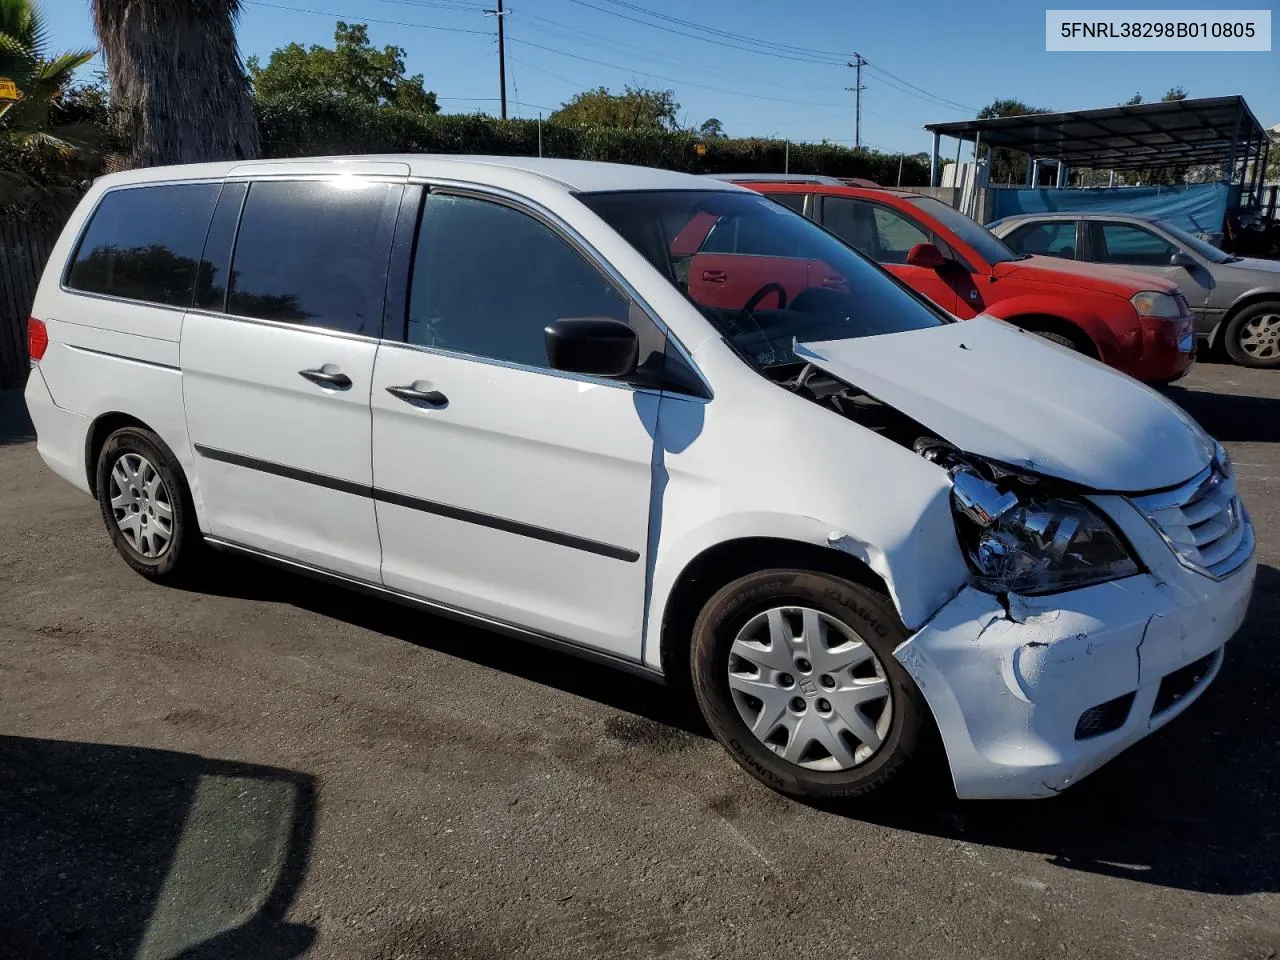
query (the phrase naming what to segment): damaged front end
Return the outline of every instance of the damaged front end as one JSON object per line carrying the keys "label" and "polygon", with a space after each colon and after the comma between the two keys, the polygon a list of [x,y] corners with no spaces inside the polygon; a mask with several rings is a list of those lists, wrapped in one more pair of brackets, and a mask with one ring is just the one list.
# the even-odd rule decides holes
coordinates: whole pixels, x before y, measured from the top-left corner
{"label": "damaged front end", "polygon": [[[922,405],[888,403],[816,364],[805,364],[780,384],[897,444],[944,470],[952,483],[949,498],[957,545],[968,569],[968,581],[938,607],[894,653],[928,702],[944,744],[958,796],[969,798],[1023,798],[1052,796],[1074,783],[1170,719],[1197,698],[1216,674],[1225,644],[1242,622],[1253,583],[1250,564],[1219,580],[1186,572],[1130,497],[1096,492],[1107,488],[1105,471],[1086,469],[1046,474],[1042,456],[1021,455],[1009,430],[1000,434],[1001,457],[959,448],[948,436],[948,421]],[[970,429],[962,441],[980,449],[981,439]]]}

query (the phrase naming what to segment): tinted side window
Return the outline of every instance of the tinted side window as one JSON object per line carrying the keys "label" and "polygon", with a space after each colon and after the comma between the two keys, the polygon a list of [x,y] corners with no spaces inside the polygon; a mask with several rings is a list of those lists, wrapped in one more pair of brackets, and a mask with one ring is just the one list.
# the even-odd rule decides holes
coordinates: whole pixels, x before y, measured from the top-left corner
{"label": "tinted side window", "polygon": [[251,184],[244,206],[232,264],[227,311],[233,315],[304,324],[373,337],[380,335],[390,249],[402,187],[393,183],[335,181],[262,181]]}
{"label": "tinted side window", "polygon": [[824,225],[842,239],[879,263],[905,264],[908,252],[915,244],[932,242],[931,235],[900,213],[880,205],[845,197],[825,197],[823,204]]}
{"label": "tinted side window", "polygon": [[1070,259],[1076,259],[1076,221],[1055,221],[1054,222],[1034,223],[1023,225],[1004,238],[1006,244],[1016,252],[1037,255],[1044,255]]}
{"label": "tinted side window", "polygon": [[199,260],[221,184],[202,183],[151,186],[115,190],[104,194],[78,247],[65,280],[70,289],[183,308],[191,304]]}
{"label": "tinted side window", "polygon": [[543,367],[547,366],[544,327],[557,319],[594,316],[627,321],[629,304],[620,293],[556,233],[534,218],[505,205],[485,200],[429,193],[420,230],[412,280],[407,338],[410,344],[442,348],[481,357]]}
{"label": "tinted side window", "polygon": [[1092,224],[1092,260],[1106,263],[1135,265],[1168,266],[1170,258],[1176,249],[1173,245],[1146,229],[1122,223]]}
{"label": "tinted side window", "polygon": [[779,203],[790,208],[798,213],[803,213],[806,194],[798,193],[767,193],[766,196]]}

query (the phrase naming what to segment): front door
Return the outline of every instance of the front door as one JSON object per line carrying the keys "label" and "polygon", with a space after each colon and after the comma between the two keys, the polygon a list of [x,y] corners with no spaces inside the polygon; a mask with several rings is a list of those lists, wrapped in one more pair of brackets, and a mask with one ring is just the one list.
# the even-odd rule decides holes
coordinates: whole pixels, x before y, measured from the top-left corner
{"label": "front door", "polygon": [[1170,258],[1182,248],[1154,231],[1138,224],[1115,221],[1086,221],[1088,236],[1088,259],[1092,262],[1109,265],[1166,279],[1176,284],[1186,297],[1194,317],[1202,318],[1207,310],[1213,279],[1208,269],[1198,262],[1193,268],[1171,265]]}
{"label": "front door", "polygon": [[375,583],[379,575],[380,550],[370,489],[372,481],[369,393],[381,324],[389,252],[402,185],[347,178],[340,181],[262,181],[228,185],[217,207],[203,260],[195,307],[184,318],[181,340],[184,398],[189,435],[196,452],[196,475],[210,534],[222,539]]}
{"label": "front door", "polygon": [[[530,213],[498,199],[433,191],[426,197],[401,342],[383,344],[376,361],[372,394],[375,501],[383,553],[382,582],[390,588],[635,660],[640,656],[654,440],[660,393],[632,384],[560,373],[547,367],[544,327],[556,319],[593,316],[649,323],[632,313],[628,299],[556,230]],[[651,327],[641,332],[641,360],[663,345]]]}

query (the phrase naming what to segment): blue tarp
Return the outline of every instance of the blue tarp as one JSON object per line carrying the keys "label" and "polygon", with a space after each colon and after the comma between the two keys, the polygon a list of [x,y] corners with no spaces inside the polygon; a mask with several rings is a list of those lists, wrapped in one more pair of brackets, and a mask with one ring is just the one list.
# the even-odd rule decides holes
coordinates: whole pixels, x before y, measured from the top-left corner
{"label": "blue tarp", "polygon": [[991,221],[1017,214],[1055,212],[1115,212],[1147,216],[1163,220],[1194,234],[1216,235],[1221,233],[1225,215],[1230,206],[1238,202],[1241,186],[1213,183],[1165,186],[1071,189],[1023,189],[997,188],[991,190]]}

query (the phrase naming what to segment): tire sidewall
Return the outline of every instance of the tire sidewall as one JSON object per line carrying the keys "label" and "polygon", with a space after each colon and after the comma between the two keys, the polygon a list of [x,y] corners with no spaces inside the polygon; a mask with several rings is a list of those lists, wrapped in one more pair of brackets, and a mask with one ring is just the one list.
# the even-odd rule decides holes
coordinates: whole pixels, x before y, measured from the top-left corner
{"label": "tire sidewall", "polygon": [[1230,359],[1240,365],[1255,368],[1266,369],[1280,367],[1280,356],[1264,360],[1260,360],[1247,353],[1240,344],[1240,336],[1245,324],[1254,316],[1264,313],[1280,313],[1280,303],[1272,302],[1263,302],[1244,309],[1227,324],[1223,338],[1223,345]]}
{"label": "tire sidewall", "polygon": [[[819,799],[852,798],[880,788],[896,777],[917,751],[925,736],[927,708],[913,681],[893,656],[893,649],[908,637],[894,609],[883,597],[862,586],[832,576],[801,571],[774,570],[747,576],[723,588],[708,602],[694,625],[690,656],[694,692],[703,716],[716,738],[747,771],[773,789],[792,796]],[[784,605],[808,606],[829,614],[851,627],[876,653],[888,678],[893,697],[892,720],[887,738],[872,758],[851,770],[832,772],[810,770],[793,765],[769,749],[749,729],[740,716],[728,686],[729,649],[744,623],[763,610]]]}
{"label": "tire sidewall", "polygon": [[[182,562],[185,554],[191,552],[187,541],[193,534],[194,513],[184,479],[173,455],[158,437],[143,429],[130,427],[118,430],[109,436],[100,451],[96,469],[96,485],[100,509],[114,546],[129,565],[138,572],[150,578],[162,578],[172,575]],[[129,452],[146,458],[157,471],[168,490],[173,514],[173,530],[168,549],[160,558],[145,558],[130,544],[116,522],[110,500],[111,471],[118,459]]]}

